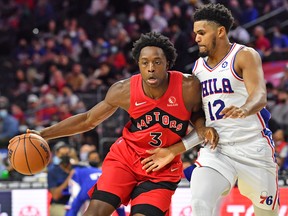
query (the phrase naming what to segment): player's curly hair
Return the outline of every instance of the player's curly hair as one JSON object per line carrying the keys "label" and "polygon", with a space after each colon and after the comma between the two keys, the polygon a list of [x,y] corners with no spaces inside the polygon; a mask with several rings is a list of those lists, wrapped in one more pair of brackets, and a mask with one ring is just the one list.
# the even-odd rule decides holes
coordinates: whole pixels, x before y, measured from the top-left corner
{"label": "player's curly hair", "polygon": [[224,5],[218,3],[216,4],[211,3],[209,4],[204,5],[196,10],[194,14],[194,22],[203,20],[212,21],[220,25],[225,27],[226,33],[228,33],[233,24],[234,20],[233,15],[232,17],[231,11],[227,9]]}
{"label": "player's curly hair", "polygon": [[169,38],[157,32],[150,32],[145,34],[141,34],[141,35],[139,39],[133,43],[132,56],[133,58],[137,63],[139,60],[140,53],[143,47],[152,46],[158,47],[162,49],[166,57],[169,67],[170,68],[173,66],[177,57],[177,53],[175,48],[173,44],[169,39]]}

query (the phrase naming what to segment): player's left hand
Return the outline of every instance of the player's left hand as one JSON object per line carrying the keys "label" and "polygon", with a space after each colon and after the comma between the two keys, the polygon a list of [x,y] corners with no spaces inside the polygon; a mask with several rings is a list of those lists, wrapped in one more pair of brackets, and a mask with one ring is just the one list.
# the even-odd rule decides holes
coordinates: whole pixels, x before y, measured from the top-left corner
{"label": "player's left hand", "polygon": [[197,129],[197,135],[203,139],[204,139],[204,143],[205,145],[209,143],[210,145],[210,149],[215,149],[217,147],[219,140],[219,135],[215,129],[216,128],[210,127],[203,127],[199,129]]}
{"label": "player's left hand", "polygon": [[220,113],[221,116],[222,114],[224,119],[227,118],[243,118],[247,117],[248,113],[249,112],[245,109],[241,107],[238,107],[233,105],[228,107],[227,107],[223,109]]}
{"label": "player's left hand", "polygon": [[141,164],[143,164],[142,169],[147,171],[146,172],[148,173],[152,171],[158,171],[173,160],[175,156],[169,149],[170,148],[154,148],[156,149],[146,150],[147,154],[148,153],[152,155],[146,158],[141,161]]}

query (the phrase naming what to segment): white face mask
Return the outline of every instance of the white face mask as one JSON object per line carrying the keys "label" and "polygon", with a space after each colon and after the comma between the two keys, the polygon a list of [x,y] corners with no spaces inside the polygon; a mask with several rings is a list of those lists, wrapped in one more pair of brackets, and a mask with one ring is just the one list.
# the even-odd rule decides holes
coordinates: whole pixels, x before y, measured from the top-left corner
{"label": "white face mask", "polygon": [[83,161],[87,161],[88,157],[88,152],[83,152],[81,153],[80,154],[80,160]]}
{"label": "white face mask", "polygon": [[4,119],[8,114],[8,111],[5,109],[1,109],[0,112],[0,118]]}
{"label": "white face mask", "polygon": [[53,164],[58,165],[60,164],[61,160],[59,157],[55,156],[53,158]]}

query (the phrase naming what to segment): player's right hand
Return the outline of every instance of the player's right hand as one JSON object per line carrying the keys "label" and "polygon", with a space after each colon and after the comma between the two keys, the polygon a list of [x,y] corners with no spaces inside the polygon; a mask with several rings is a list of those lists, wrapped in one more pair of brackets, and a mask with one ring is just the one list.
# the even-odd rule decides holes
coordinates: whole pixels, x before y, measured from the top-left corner
{"label": "player's right hand", "polygon": [[[38,135],[41,136],[40,132],[39,132],[35,130],[32,130],[28,129],[27,128],[26,133],[33,133]],[[14,140],[19,138],[20,137],[26,135],[24,134],[19,134],[21,135],[17,135],[10,139],[9,142],[10,143],[12,143]]]}

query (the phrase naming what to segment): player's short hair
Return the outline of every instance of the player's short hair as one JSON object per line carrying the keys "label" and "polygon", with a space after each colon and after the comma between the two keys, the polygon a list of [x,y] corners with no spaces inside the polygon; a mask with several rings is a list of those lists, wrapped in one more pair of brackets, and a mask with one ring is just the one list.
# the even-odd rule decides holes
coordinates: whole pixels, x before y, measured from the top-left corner
{"label": "player's short hair", "polygon": [[138,62],[141,50],[145,47],[149,46],[153,46],[158,47],[162,49],[165,55],[170,68],[173,66],[177,57],[177,53],[175,48],[173,44],[169,39],[169,38],[157,32],[150,32],[145,34],[141,34],[140,38],[136,41],[134,42],[132,52],[132,56],[135,61]]}
{"label": "player's short hair", "polygon": [[223,5],[218,3],[216,4],[211,3],[204,5],[196,10],[194,14],[194,22],[199,21],[205,20],[214,22],[220,25],[225,27],[226,33],[228,33],[234,22],[234,19],[232,15],[230,10],[229,10]]}

